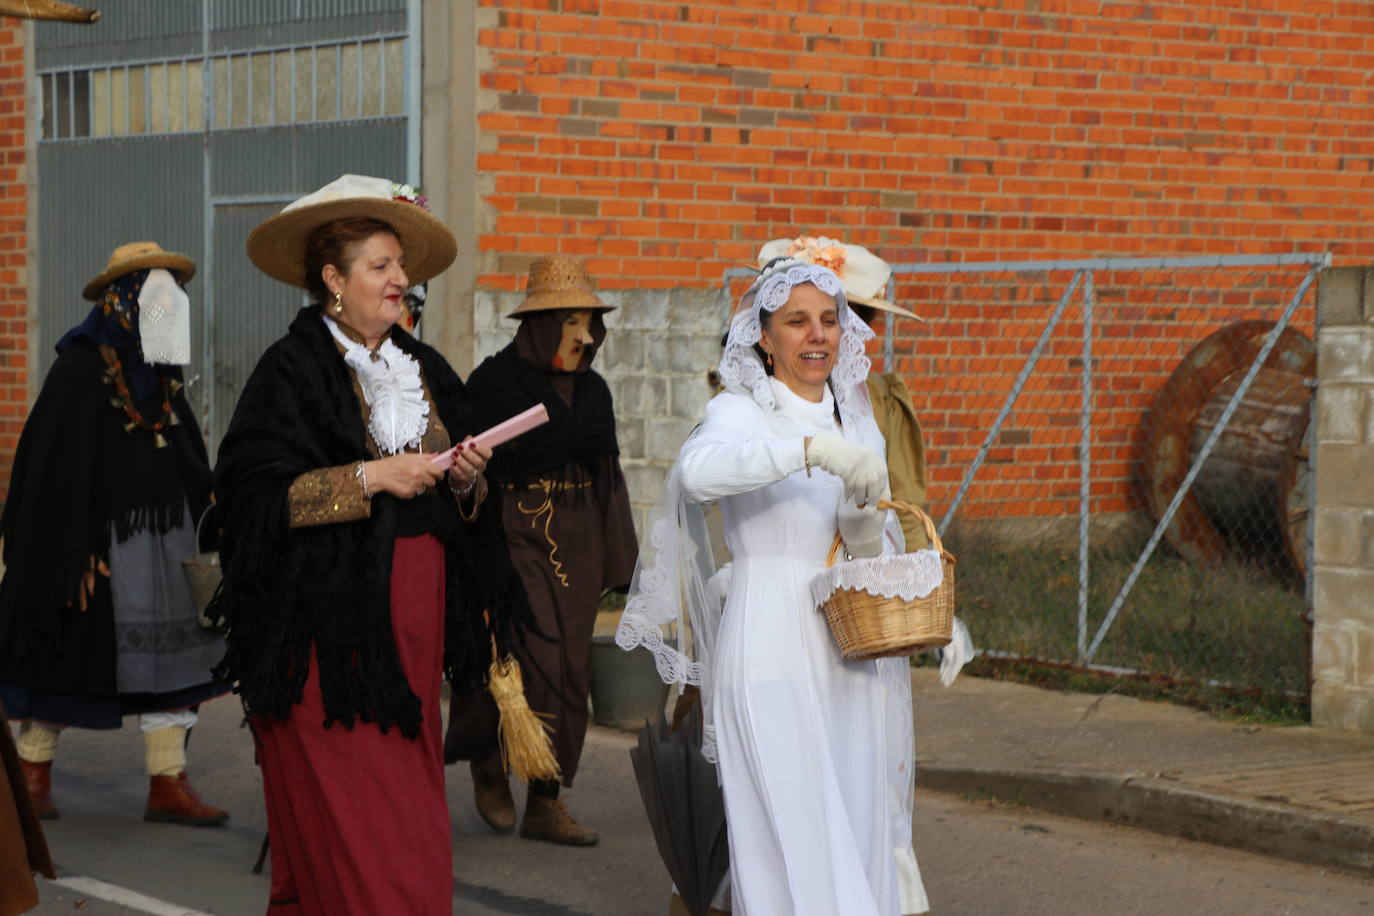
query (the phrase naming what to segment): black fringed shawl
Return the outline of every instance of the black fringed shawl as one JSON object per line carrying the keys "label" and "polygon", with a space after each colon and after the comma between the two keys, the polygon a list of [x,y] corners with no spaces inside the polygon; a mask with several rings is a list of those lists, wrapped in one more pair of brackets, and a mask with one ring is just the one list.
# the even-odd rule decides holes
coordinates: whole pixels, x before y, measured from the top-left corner
{"label": "black fringed shawl", "polygon": [[543,477],[566,481],[569,476],[591,478],[598,501],[604,504],[620,479],[619,455],[611,393],[604,379],[592,369],[576,373],[571,405],[555,390],[551,370],[533,365],[519,353],[515,342],[480,363],[468,380],[475,397],[479,423],[484,429],[541,402],[549,412],[549,422],[497,449],[489,468],[489,476],[501,482],[523,487]]}
{"label": "black fringed shawl", "polygon": [[[103,382],[106,365],[94,340],[74,339],[63,349],[49,371],[20,438],[0,528],[4,541],[5,576],[0,588],[0,682],[63,692],[114,696],[113,644],[81,647],[82,633],[96,616],[109,617],[109,606],[94,608],[73,628],[66,609],[92,556],[108,557],[110,530],[120,542],[141,531],[163,533],[183,523],[187,506],[194,521],[208,503],[210,484],[208,457],[193,413],[181,390],[170,399],[180,424],[163,430],[169,446],[155,449],[153,431],[139,428],[125,432],[126,415],[110,402],[115,389]],[[162,413],[162,394],[159,385],[151,398],[138,404],[143,417],[156,418]],[[182,373],[178,367],[157,366],[157,375],[179,383]],[[72,658],[102,659],[94,678],[89,666],[65,664]]]}
{"label": "black fringed shawl", "polygon": [[[394,724],[410,739],[419,736],[422,705],[405,680],[390,623],[390,565],[397,524],[397,500],[384,493],[374,497],[370,519],[290,529],[288,491],[292,481],[307,471],[370,459],[359,404],[346,366],[316,309],[304,308],[296,315],[286,336],[269,347],[245,385],[220,451],[215,480],[223,531],[220,551],[225,580],[213,608],[227,620],[227,655],[214,671],[218,678],[236,682],[248,713],[285,719],[302,696],[313,642],[317,657],[327,726],[337,721],[351,728],[355,720],[375,723],[384,731]],[[490,663],[492,635],[504,654],[530,619],[528,600],[509,559],[494,489],[474,524],[462,523],[452,499],[438,501],[453,523],[444,525],[446,571],[445,674],[460,689],[475,686]],[[456,440],[476,430],[463,384],[440,355],[396,327],[391,340],[419,360],[442,421]]]}

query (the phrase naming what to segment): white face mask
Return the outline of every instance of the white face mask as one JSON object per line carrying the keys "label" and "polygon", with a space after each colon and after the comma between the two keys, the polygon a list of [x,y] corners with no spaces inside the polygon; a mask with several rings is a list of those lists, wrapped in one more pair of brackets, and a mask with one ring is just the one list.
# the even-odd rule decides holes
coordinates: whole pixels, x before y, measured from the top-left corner
{"label": "white face mask", "polygon": [[157,268],[151,270],[140,291],[138,325],[145,362],[171,365],[189,365],[191,344],[189,298],[167,269]]}

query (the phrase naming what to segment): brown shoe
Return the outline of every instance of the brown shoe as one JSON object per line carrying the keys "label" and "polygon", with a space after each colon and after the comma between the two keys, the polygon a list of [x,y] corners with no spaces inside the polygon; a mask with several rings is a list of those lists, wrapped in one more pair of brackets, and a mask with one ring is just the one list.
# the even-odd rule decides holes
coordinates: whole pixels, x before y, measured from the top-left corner
{"label": "brown shoe", "polygon": [[40,819],[50,820],[59,818],[59,812],[51,798],[51,777],[52,761],[36,763],[21,759],[20,766],[24,781],[36,814]]}
{"label": "brown shoe", "polygon": [[229,813],[223,809],[206,804],[201,798],[184,771],[177,776],[151,776],[149,794],[144,820],[148,821],[177,823],[194,826],[207,826],[220,824],[228,819]]}
{"label": "brown shoe", "polygon": [[474,800],[478,813],[487,825],[497,832],[510,832],[515,826],[516,815],[513,797],[502,765],[495,773],[490,766],[483,766],[479,761],[472,761],[470,765],[474,789]]}
{"label": "brown shoe", "polygon": [[599,836],[596,832],[577,823],[567,811],[560,799],[552,799],[540,796],[530,795],[520,829],[520,837],[573,846],[591,846],[599,843]]}

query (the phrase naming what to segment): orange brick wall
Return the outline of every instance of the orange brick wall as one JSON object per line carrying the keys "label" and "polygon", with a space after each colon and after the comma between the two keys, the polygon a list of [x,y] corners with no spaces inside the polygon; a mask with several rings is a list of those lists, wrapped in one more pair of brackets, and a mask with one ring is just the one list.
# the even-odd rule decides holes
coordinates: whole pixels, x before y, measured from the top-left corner
{"label": "orange brick wall", "polygon": [[[1331,251],[1337,264],[1374,262],[1374,6],[1366,2],[1275,0],[888,2],[833,0],[483,0],[479,34],[480,284],[511,289],[533,257],[554,251],[582,254],[603,287],[715,286],[726,268],[748,263],[767,239],[804,233],[833,235],[866,245],[893,263],[1127,256]],[[1045,304],[1009,303],[993,314],[945,301],[916,301],[932,320],[898,342],[898,365],[911,381],[933,450],[938,500],[948,497],[1050,310]],[[1228,301],[1186,310],[1185,318],[1120,309],[1098,355],[1103,379],[1097,509],[1128,507],[1144,412],[1157,388],[1193,343],[1233,319],[1277,314],[1269,296],[1258,309]],[[1036,401],[1029,393],[1022,422],[995,452],[983,488],[969,495],[985,514],[1060,511],[1077,492],[1076,426],[1030,424]],[[1063,412],[1075,410],[1077,340],[1064,339],[1053,353],[1063,374],[1034,380]],[[1035,479],[996,489],[1029,468]],[[1296,319],[1311,328],[1311,299]]]}
{"label": "orange brick wall", "polygon": [[559,250],[587,255],[603,284],[657,287],[716,283],[725,267],[751,260],[762,240],[807,231],[839,233],[897,262],[1036,258],[1052,255],[1333,250],[1344,264],[1374,259],[1374,7],[1361,0],[1195,0],[1145,3],[1074,0],[1002,0],[998,3],[816,0],[481,0],[479,170],[483,184],[482,284],[506,287],[529,256]]}
{"label": "orange brick wall", "polygon": [[16,19],[4,18],[0,20],[0,502],[6,497],[14,454],[28,405],[28,344],[27,231],[28,198],[26,82],[22,26]]}

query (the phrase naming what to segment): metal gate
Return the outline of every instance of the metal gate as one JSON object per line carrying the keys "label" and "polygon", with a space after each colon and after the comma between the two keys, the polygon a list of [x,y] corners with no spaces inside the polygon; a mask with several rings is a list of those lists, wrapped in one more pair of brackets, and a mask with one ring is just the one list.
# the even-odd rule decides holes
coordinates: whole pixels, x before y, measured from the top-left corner
{"label": "metal gate", "polygon": [[35,54],[41,116],[37,188],[40,373],[52,363],[54,342],[90,308],[79,295],[84,281],[101,269],[115,244],[148,239],[192,256],[199,269],[189,288],[194,306],[193,349],[201,355],[188,370],[188,394],[199,409],[212,451],[227,424],[243,382],[268,344],[282,334],[301,299],[299,292],[262,276],[245,256],[244,243],[251,227],[286,203],[347,171],[419,182],[419,0],[112,0],[104,0],[101,21],[90,28],[43,22],[36,26]]}

